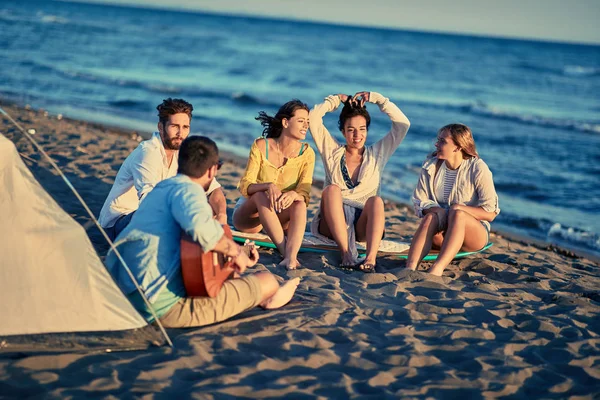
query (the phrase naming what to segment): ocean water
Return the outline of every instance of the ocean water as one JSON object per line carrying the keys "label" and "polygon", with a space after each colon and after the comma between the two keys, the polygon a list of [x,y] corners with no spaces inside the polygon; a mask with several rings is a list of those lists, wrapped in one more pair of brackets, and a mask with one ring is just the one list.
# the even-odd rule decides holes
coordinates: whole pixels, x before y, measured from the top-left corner
{"label": "ocean water", "polygon": [[[287,100],[299,98],[311,106],[329,94],[377,91],[390,98],[412,121],[408,136],[392,158],[384,174],[383,190],[386,197],[408,203],[426,153],[431,152],[438,128],[450,122],[463,122],[472,128],[480,155],[492,169],[502,211],[491,226],[600,256],[600,46],[538,42],[344,26],[183,12],[57,2],[3,0],[0,4],[0,97],[70,116],[151,132],[156,126],[155,106],[167,97],[183,97],[195,106],[192,131],[214,137],[222,149],[246,156],[253,139],[259,136],[262,128],[254,118],[261,109],[273,114]],[[373,118],[367,141],[373,142],[388,132],[390,122],[373,105],[369,107]],[[331,132],[336,132],[337,114],[324,120]],[[316,175],[324,174],[318,162]]]}

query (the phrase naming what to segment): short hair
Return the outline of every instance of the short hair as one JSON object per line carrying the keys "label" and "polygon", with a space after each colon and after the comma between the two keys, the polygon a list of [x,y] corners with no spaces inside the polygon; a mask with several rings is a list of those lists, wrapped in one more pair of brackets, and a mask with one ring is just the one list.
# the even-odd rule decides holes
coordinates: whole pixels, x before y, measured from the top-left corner
{"label": "short hair", "polygon": [[176,114],[180,113],[184,113],[188,115],[191,121],[192,117],[193,105],[182,99],[176,99],[168,98],[163,100],[163,102],[156,107],[158,111],[159,122],[163,124],[168,121],[169,117]]}
{"label": "short hair", "polygon": [[283,119],[291,119],[295,114],[296,110],[303,109],[309,112],[309,109],[307,105],[298,99],[294,99],[289,101],[280,107],[274,117],[269,116],[266,112],[262,111],[259,114],[255,119],[259,121],[264,128],[262,136],[268,138],[277,138],[281,135],[283,127],[282,122]]}
{"label": "short hair", "polygon": [[362,106],[359,104],[351,101],[352,97],[349,96],[347,101],[345,102],[342,110],[339,117],[338,124],[339,130],[343,132],[345,124],[347,120],[356,116],[363,116],[366,121],[366,126],[368,130],[370,125],[371,119],[370,115],[366,108],[366,106]]}
{"label": "short hair", "polygon": [[218,148],[215,142],[207,137],[203,136],[188,136],[182,143],[179,150],[178,163],[178,173],[191,177],[196,178],[202,177],[208,170],[211,167],[219,163],[219,157]]}

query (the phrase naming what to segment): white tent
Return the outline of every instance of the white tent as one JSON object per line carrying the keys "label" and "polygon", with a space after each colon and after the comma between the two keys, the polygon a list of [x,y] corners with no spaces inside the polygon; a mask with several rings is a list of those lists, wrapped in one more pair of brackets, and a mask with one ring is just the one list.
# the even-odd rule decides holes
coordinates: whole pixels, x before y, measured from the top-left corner
{"label": "white tent", "polygon": [[[0,350],[14,348],[13,343],[26,347],[28,339],[38,334],[69,333],[69,338],[74,338],[76,332],[105,332],[100,336],[103,347],[112,345],[104,339],[110,337],[109,331],[135,331],[135,335],[147,341],[148,333],[141,334],[140,328],[148,327],[147,323],[132,306],[116,285],[97,255],[82,226],[70,217],[45,191],[22,161],[13,143],[0,133]],[[49,335],[55,337],[55,341],[65,343],[58,335]],[[126,346],[136,347],[129,338]],[[49,341],[44,339],[41,346],[48,345]]]}

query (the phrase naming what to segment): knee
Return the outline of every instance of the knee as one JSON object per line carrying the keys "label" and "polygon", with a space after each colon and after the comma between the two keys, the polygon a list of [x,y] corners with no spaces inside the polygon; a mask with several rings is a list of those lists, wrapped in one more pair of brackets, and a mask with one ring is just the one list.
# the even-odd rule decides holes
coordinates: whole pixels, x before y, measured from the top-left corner
{"label": "knee", "polygon": [[462,210],[455,208],[451,208],[449,211],[448,217],[449,221],[451,221],[455,223],[464,221],[471,215],[466,212]]}
{"label": "knee", "polygon": [[307,208],[306,209],[306,204],[304,200],[305,199],[301,199],[293,202],[291,206],[293,211],[301,212],[305,212]]}
{"label": "knee", "polygon": [[270,205],[270,202],[268,197],[267,196],[266,192],[262,191],[253,194],[248,198],[255,203],[257,205]]}
{"label": "knee", "polygon": [[268,272],[261,272],[256,274],[256,275],[259,280],[262,294],[262,298],[265,299],[272,297],[276,293],[279,288],[279,284],[277,280],[274,275]]}
{"label": "knee", "polygon": [[326,198],[337,197],[341,197],[341,189],[339,186],[335,185],[332,184],[324,188],[322,193],[322,197]]}
{"label": "knee", "polygon": [[384,203],[382,198],[378,196],[373,196],[368,199],[365,204],[365,207],[370,209],[372,210],[383,211],[384,209]]}
{"label": "knee", "polygon": [[437,214],[433,212],[432,212],[423,216],[422,220],[422,224],[426,225],[435,224],[437,225],[439,222]]}
{"label": "knee", "polygon": [[453,216],[455,217],[460,216],[464,216],[468,214],[454,205],[449,209],[448,214],[449,216]]}

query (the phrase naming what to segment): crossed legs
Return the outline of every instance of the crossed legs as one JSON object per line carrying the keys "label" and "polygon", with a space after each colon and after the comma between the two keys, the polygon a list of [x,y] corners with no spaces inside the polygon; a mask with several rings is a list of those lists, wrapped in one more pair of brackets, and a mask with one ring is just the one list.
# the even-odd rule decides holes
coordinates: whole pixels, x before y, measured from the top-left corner
{"label": "crossed legs", "polygon": [[218,294],[215,298],[205,297],[186,297],[179,300],[160,320],[165,327],[172,328],[196,327],[223,321],[252,308],[258,306],[267,309],[272,309],[282,307],[292,299],[299,283],[299,277],[289,280],[280,286],[276,278],[267,271],[254,274],[249,274],[242,277],[226,281]]}

